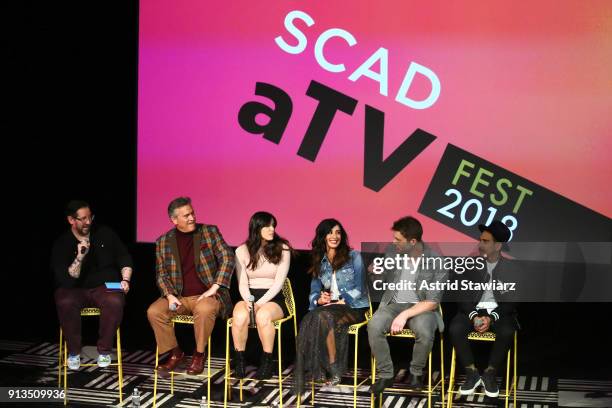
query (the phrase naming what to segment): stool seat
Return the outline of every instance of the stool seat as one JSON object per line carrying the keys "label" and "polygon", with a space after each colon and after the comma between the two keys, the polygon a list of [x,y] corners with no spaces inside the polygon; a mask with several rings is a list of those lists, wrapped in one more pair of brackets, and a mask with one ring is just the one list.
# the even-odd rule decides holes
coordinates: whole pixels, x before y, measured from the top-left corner
{"label": "stool seat", "polygon": [[471,332],[467,335],[469,340],[474,340],[479,341],[477,340],[486,341],[495,341],[496,337],[495,333],[493,332],[486,332],[482,333],[476,332]]}
{"label": "stool seat", "polygon": [[394,334],[389,333],[389,332],[384,335],[388,336],[393,337],[412,338],[415,338],[416,336],[412,330],[410,329],[402,329],[401,331]]}

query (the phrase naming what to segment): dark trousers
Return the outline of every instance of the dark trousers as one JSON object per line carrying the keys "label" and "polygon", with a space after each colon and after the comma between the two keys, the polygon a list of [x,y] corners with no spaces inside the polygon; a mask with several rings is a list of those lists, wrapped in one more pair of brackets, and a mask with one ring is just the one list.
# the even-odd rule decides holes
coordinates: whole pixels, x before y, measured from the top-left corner
{"label": "dark trousers", "polygon": [[[496,339],[492,347],[489,358],[489,366],[499,369],[512,343],[515,330],[517,329],[515,316],[509,317],[503,317],[491,324],[490,330],[496,334]],[[467,337],[470,332],[474,331],[474,325],[465,314],[459,313],[453,319],[450,325],[449,331],[452,344],[456,351],[460,363],[465,367],[474,364],[474,357]]]}
{"label": "dark trousers", "polygon": [[122,320],[125,297],[123,292],[108,292],[104,285],[92,289],[74,288],[57,288],[54,295],[59,320],[67,344],[68,352],[73,355],[80,354],[82,345],[81,330],[81,319],[80,312],[82,308],[89,307],[101,308],[101,314],[99,318],[99,329],[97,349],[100,354],[109,354],[113,346],[114,335]]}

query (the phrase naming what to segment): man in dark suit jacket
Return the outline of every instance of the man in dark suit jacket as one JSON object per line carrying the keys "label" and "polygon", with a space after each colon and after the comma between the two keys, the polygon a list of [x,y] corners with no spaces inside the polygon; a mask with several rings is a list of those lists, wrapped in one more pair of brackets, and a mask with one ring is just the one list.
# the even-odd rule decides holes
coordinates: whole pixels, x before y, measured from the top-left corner
{"label": "man in dark suit jacket", "polygon": [[154,331],[159,353],[171,352],[167,361],[158,368],[159,375],[166,376],[178,365],[185,355],[178,345],[171,319],[175,314],[191,314],[194,318],[194,328],[196,347],[191,363],[187,370],[187,374],[200,374],[204,368],[204,351],[218,315],[223,318],[231,317],[232,305],[228,290],[234,269],[234,255],[223,239],[217,227],[213,225],[197,224],[190,198],[180,197],[171,202],[168,207],[168,214],[175,227],[156,240],[156,279],[161,295],[148,309],[147,316]]}
{"label": "man in dark suit jacket", "polygon": [[[449,330],[452,343],[456,351],[459,362],[466,370],[466,380],[459,390],[460,395],[471,395],[480,384],[484,385],[485,394],[490,397],[497,397],[499,393],[496,377],[496,373],[506,354],[512,342],[514,333],[518,326],[516,318],[516,305],[512,300],[514,294],[499,288],[494,285],[491,290],[477,289],[464,295],[467,299],[459,303],[459,311],[452,321]],[[501,256],[502,246],[509,241],[511,234],[507,226],[500,221],[495,220],[488,225],[478,225],[481,232],[480,241],[478,247],[480,255],[486,258],[486,269],[472,271],[461,278],[476,283],[510,283],[519,275],[514,270],[513,262]],[[496,338],[490,354],[488,366],[481,377],[474,363],[474,357],[467,336],[472,331],[483,333],[489,331],[495,332]]]}

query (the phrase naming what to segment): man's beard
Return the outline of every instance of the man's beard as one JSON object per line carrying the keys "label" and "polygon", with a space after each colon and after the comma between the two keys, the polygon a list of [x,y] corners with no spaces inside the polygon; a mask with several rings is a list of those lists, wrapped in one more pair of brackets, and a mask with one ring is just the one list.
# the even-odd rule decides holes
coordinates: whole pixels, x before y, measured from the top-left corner
{"label": "man's beard", "polygon": [[89,227],[77,227],[77,231],[80,235],[84,236],[88,235],[91,229],[91,226],[87,226]]}

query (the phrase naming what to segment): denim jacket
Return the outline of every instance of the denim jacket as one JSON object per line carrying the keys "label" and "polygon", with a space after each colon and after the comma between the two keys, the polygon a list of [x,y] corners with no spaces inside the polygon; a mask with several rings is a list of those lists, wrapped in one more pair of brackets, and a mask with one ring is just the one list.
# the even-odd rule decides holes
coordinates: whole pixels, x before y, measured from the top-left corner
{"label": "denim jacket", "polygon": [[[341,268],[336,271],[336,278],[340,295],[347,305],[353,308],[364,308],[369,306],[367,290],[365,286],[364,275],[364,265],[360,253],[354,250],[350,252],[350,260],[344,264]],[[313,310],[318,306],[317,301],[325,284],[331,287],[332,271],[332,267],[326,256],[321,261],[320,275],[316,278],[312,278],[309,299],[309,310]]]}

